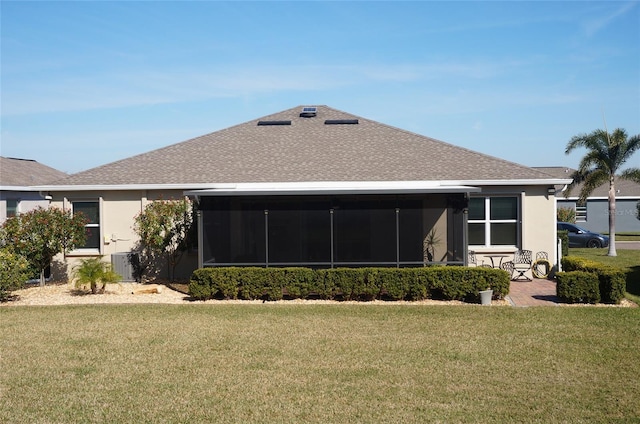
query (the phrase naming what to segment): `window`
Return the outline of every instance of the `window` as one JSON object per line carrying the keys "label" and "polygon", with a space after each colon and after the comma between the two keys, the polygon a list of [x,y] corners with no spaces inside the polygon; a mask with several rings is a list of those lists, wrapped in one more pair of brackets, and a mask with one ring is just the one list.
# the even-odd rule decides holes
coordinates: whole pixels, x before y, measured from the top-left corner
{"label": "window", "polygon": [[15,217],[19,212],[19,200],[15,199],[7,199],[6,202],[6,216],[7,218],[11,217]]}
{"label": "window", "polygon": [[586,205],[576,205],[575,210],[575,216],[576,222],[587,222],[587,209]]}
{"label": "window", "polygon": [[476,246],[516,246],[518,238],[518,197],[472,197],[469,203],[468,231],[469,239],[469,245]]}
{"label": "window", "polygon": [[73,214],[82,214],[87,221],[85,226],[86,230],[86,240],[84,245],[78,247],[81,249],[100,249],[100,210],[98,201],[76,201],[72,203],[73,210]]}

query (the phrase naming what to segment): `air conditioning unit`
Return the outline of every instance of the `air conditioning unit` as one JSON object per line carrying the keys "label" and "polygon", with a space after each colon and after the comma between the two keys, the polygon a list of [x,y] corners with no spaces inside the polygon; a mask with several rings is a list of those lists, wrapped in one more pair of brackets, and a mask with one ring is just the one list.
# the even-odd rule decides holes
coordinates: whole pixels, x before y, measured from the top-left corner
{"label": "air conditioning unit", "polygon": [[133,267],[129,259],[130,252],[121,252],[117,253],[113,253],[111,256],[111,263],[114,271],[119,274],[122,278],[122,282],[131,282],[135,281],[134,276]]}

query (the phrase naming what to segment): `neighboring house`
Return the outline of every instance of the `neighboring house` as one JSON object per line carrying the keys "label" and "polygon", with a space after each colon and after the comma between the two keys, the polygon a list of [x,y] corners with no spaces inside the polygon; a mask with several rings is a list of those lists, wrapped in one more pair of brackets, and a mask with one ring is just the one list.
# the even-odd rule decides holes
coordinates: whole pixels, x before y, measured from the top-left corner
{"label": "neighboring house", "polygon": [[[570,208],[576,210],[576,223],[581,227],[593,232],[608,233],[609,229],[608,222],[609,211],[608,206],[608,184],[604,184],[595,189],[583,205],[578,202],[582,185],[578,185],[572,189],[569,195],[565,187],[559,187],[559,193],[557,197],[558,207]],[[616,193],[616,233],[633,232],[640,233],[640,220],[637,215],[640,198],[640,184],[626,180],[617,179],[615,183]],[[545,172],[556,178],[570,177],[576,170],[565,167],[540,167],[535,169]]]}
{"label": "neighboring house", "polygon": [[67,253],[68,258],[126,252],[133,248],[137,238],[132,230],[134,217],[151,201],[187,195],[199,201],[198,225],[199,247],[180,271],[184,279],[198,266],[298,266],[321,267],[356,266],[422,266],[429,261],[425,251],[430,231],[438,238],[432,263],[467,264],[467,249],[474,249],[480,259],[489,262],[488,254],[512,255],[517,248],[548,252],[550,258],[556,257],[556,207],[554,186],[570,183],[569,178],[555,178],[538,170],[476,152],[324,106],[312,107],[300,106],[173,145],[75,174],[55,184],[39,187],[52,193],[53,204],[75,212],[80,210],[92,218],[89,225],[94,235],[83,248]]}
{"label": "neighboring house", "polygon": [[32,187],[50,183],[68,176],[65,173],[39,163],[35,160],[0,157],[0,225],[8,218],[39,207],[48,207],[49,203],[48,194]]}

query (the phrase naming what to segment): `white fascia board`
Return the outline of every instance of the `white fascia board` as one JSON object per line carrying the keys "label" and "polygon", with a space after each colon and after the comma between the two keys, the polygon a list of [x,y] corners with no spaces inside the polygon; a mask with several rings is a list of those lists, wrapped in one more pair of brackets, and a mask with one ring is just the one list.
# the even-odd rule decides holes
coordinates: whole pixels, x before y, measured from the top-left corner
{"label": "white fascia board", "polygon": [[[615,199],[618,200],[640,200],[640,196],[616,196]],[[576,196],[572,196],[568,197],[561,196],[563,197],[558,197],[558,200],[574,201],[578,201],[580,197]],[[595,197],[590,197],[586,198],[587,202],[591,200],[603,200],[608,201],[608,196],[599,196]]]}
{"label": "white fascia board", "polygon": [[426,181],[394,181],[372,182],[300,182],[278,183],[240,183],[232,187],[213,187],[203,190],[194,190],[185,192],[186,195],[205,196],[232,195],[276,195],[299,194],[311,195],[336,194],[400,194],[423,193],[457,193],[480,192],[481,188],[456,184],[444,184],[440,182]]}
{"label": "white fascia board", "polygon": [[459,184],[465,185],[484,186],[545,186],[570,184],[573,180],[571,179],[514,179],[510,180],[469,180],[455,181]]}
{"label": "white fascia board", "polygon": [[0,185],[0,191],[24,192],[34,192],[39,191],[38,189],[34,187],[24,186],[4,186]]}
{"label": "white fascia board", "polygon": [[38,186],[30,187],[36,191],[48,191],[52,192],[73,191],[127,191],[150,190],[192,190],[207,189],[216,186],[232,188],[236,185],[232,184],[215,184],[195,183],[193,184],[133,184],[129,185],[125,184],[119,185],[62,185]]}

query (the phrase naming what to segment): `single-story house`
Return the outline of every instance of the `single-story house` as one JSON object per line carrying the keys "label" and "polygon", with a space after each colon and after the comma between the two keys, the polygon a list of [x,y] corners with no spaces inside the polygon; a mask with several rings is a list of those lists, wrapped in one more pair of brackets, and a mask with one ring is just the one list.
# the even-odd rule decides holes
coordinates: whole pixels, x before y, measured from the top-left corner
{"label": "single-story house", "polygon": [[[84,247],[65,254],[68,259],[97,255],[108,257],[131,250],[136,241],[132,220],[150,201],[188,196],[198,201],[198,247],[178,271],[185,279],[197,267],[230,266],[301,266],[316,267],[365,266],[423,266],[427,263],[467,264],[467,250],[475,251],[479,261],[491,264],[489,255],[511,256],[519,248],[547,252],[551,260],[557,256],[555,186],[571,183],[570,177],[556,178],[542,171],[463,148],[325,106],[299,106],[215,132],[69,176],[66,180],[38,188],[51,194],[53,205],[92,217],[87,227],[92,235]],[[433,254],[427,254],[427,247],[434,248]]]}
{"label": "single-story house", "polygon": [[68,176],[63,172],[39,163],[35,160],[4,157],[0,156],[0,225],[8,218],[34,209],[38,207],[48,208],[50,199],[47,198],[47,194],[33,187],[50,183]]}
{"label": "single-story house", "polygon": [[[579,203],[579,196],[583,184],[576,185],[569,194],[565,187],[558,187],[559,193],[556,198],[558,207],[570,208],[576,212],[576,223],[587,230],[600,233],[608,233],[609,229],[608,222],[609,211],[608,206],[608,194],[609,188],[608,183],[596,188],[583,204]],[[627,180],[617,179],[615,183],[616,193],[616,233],[632,232],[640,233],[640,219],[638,215],[638,205],[640,201],[640,184]],[[557,178],[570,178],[576,170],[571,168],[563,167],[542,167],[536,168]]]}

